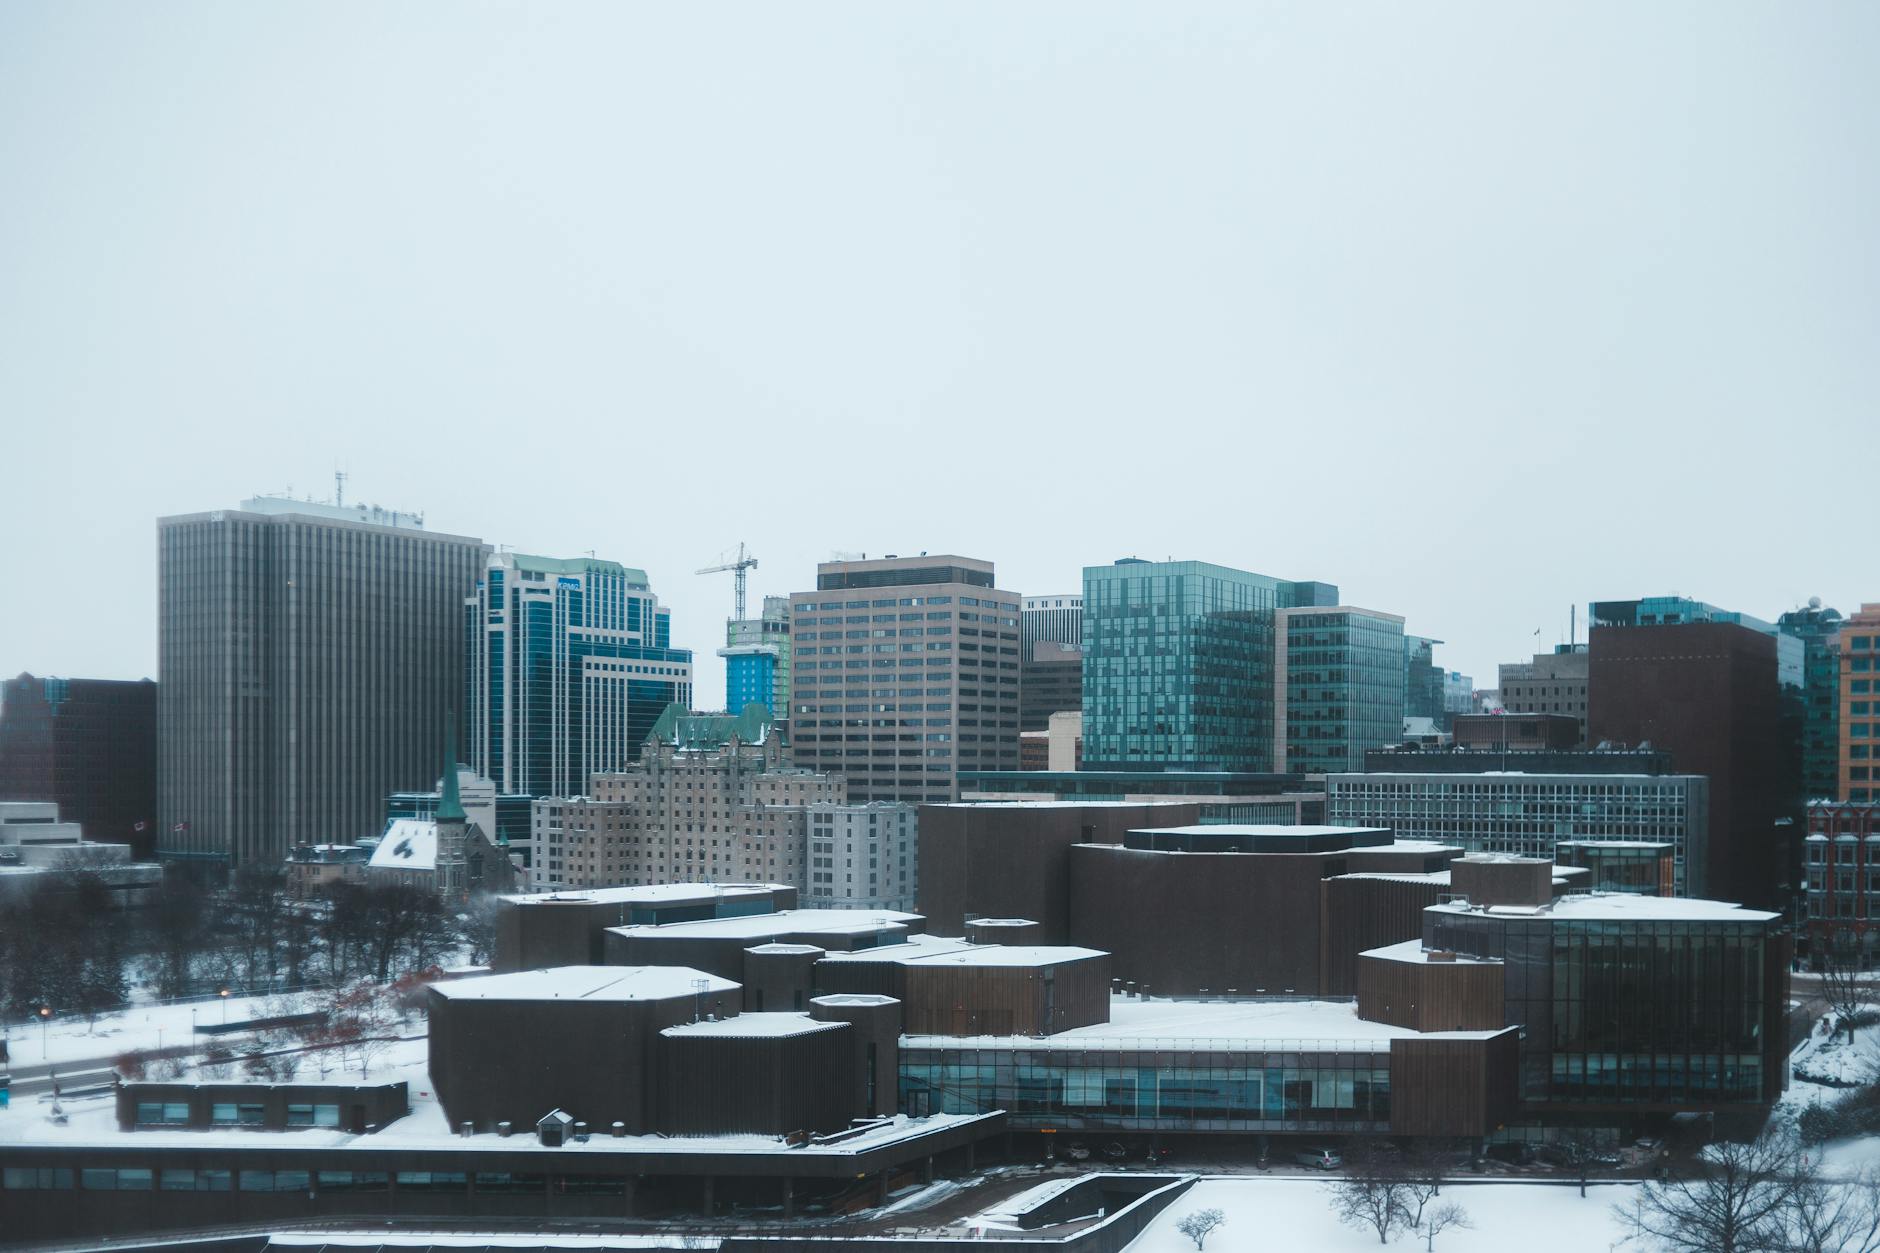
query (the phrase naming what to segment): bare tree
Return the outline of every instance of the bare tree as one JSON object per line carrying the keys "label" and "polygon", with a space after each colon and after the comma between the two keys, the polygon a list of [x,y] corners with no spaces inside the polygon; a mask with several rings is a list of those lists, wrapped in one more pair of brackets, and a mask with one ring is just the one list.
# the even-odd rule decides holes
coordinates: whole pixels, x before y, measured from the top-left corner
{"label": "bare tree", "polygon": [[1845,929],[1837,929],[1823,947],[1819,961],[1822,996],[1837,1019],[1837,1029],[1844,1029],[1851,1044],[1857,1019],[1872,999],[1873,991],[1861,969],[1861,949],[1855,936]]}
{"label": "bare tree", "polygon": [[1585,1198],[1590,1178],[1605,1156],[1605,1149],[1596,1133],[1588,1128],[1570,1128],[1555,1140],[1555,1146],[1562,1155],[1565,1166],[1577,1181],[1581,1198]]}
{"label": "bare tree", "polygon": [[1875,1253],[1880,1250],[1880,1175],[1871,1168],[1841,1182],[1822,1178],[1817,1160],[1798,1154],[1789,1197],[1780,1218],[1782,1226],[1781,1248],[1787,1253]]}
{"label": "bare tree", "polygon": [[1224,1212],[1217,1208],[1209,1208],[1187,1214],[1176,1223],[1176,1230],[1193,1240],[1197,1250],[1203,1250],[1207,1236],[1226,1223]]}
{"label": "bare tree", "polygon": [[1433,1253],[1434,1239],[1446,1230],[1472,1227],[1464,1207],[1453,1201],[1439,1204],[1431,1208],[1420,1223],[1414,1229],[1426,1238],[1426,1253]]}
{"label": "bare tree", "polygon": [[1374,1231],[1382,1245],[1411,1226],[1401,1178],[1384,1172],[1366,1171],[1360,1167],[1353,1169],[1343,1178],[1328,1185],[1332,1195],[1333,1212],[1340,1222],[1356,1229]]}
{"label": "bare tree", "polygon": [[1640,1190],[1630,1216],[1640,1233],[1652,1238],[1664,1253],[1758,1253],[1766,1248],[1778,1246],[1797,1184],[1806,1169],[1794,1140],[1771,1131],[1748,1143],[1720,1142],[1709,1147],[1688,1175],[1645,1184]]}

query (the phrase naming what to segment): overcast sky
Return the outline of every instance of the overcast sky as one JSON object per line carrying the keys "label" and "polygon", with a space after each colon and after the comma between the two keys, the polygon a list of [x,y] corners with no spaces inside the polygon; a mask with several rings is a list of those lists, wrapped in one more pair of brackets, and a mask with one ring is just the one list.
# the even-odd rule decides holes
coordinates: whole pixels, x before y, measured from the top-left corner
{"label": "overcast sky", "polygon": [[0,671],[129,678],[156,672],[154,519],[283,489],[328,495],[336,463],[351,471],[350,496],[425,512],[430,526],[553,556],[595,553],[646,568],[699,662],[698,705],[719,704],[730,577],[692,574],[744,539],[759,556],[752,596],[805,588],[831,550],[960,552],[997,561],[1001,586],[1029,594],[1078,590],[1083,565],[1171,555],[1339,584],[1348,602],[1406,614],[1410,630],[1448,640],[1438,659],[1492,685],[1495,664],[1564,638],[1569,603],[1676,591],[1770,618],[1816,593],[1846,612],[1879,596],[1880,4],[1060,4],[103,3],[6,1],[0,22]]}

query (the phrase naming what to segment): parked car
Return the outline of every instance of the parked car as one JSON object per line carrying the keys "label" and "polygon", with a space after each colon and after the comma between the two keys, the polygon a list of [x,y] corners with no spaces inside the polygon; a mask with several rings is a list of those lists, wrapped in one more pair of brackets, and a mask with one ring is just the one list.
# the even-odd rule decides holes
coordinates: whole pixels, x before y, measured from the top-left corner
{"label": "parked car", "polygon": [[1327,1147],[1319,1147],[1294,1153],[1294,1161],[1299,1164],[1323,1170],[1333,1170],[1342,1167],[1342,1156],[1338,1150]]}

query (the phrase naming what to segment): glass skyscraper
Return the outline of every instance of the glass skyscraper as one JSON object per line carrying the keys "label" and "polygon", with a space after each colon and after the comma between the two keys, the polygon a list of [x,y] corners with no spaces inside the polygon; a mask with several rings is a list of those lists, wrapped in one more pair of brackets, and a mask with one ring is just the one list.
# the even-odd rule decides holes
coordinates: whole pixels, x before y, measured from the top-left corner
{"label": "glass skyscraper", "polygon": [[1283,682],[1285,699],[1275,702],[1275,769],[1307,774],[1364,770],[1364,752],[1402,739],[1404,710],[1402,617],[1348,606],[1279,609],[1276,621],[1276,672]]}
{"label": "glass skyscraper", "polygon": [[1084,570],[1084,770],[1146,769],[1266,772],[1274,767],[1275,613],[1285,607],[1337,604],[1337,589],[1329,584],[1287,581],[1201,562],[1150,562],[1130,559]]}
{"label": "glass skyscraper", "polygon": [[644,572],[609,561],[586,558],[563,560],[502,552],[491,557],[473,595],[465,600],[466,655],[466,738],[471,766],[504,793],[535,796],[583,794],[592,772],[620,770],[635,759],[661,713],[673,702],[691,705],[692,652],[671,647],[669,611],[659,605]]}

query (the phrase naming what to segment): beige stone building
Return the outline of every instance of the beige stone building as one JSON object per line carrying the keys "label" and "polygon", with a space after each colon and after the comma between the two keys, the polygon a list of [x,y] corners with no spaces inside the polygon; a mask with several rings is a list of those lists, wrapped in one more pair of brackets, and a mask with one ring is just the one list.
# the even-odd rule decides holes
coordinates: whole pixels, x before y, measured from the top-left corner
{"label": "beige stone building", "polygon": [[775,723],[761,706],[750,706],[742,715],[692,714],[674,706],[661,718],[634,769],[591,776],[588,797],[540,799],[533,806],[534,865],[531,883],[539,890],[667,883],[760,881],[803,886],[805,878],[808,807],[844,803],[848,797],[844,776],[791,767]]}

